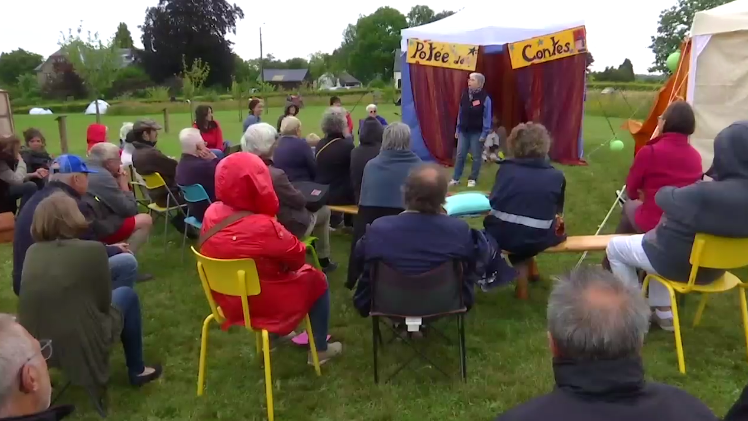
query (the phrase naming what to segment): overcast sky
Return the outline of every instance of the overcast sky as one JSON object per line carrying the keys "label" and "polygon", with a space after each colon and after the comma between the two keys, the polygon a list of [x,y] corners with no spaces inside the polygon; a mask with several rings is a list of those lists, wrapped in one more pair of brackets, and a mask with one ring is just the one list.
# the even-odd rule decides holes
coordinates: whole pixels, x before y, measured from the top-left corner
{"label": "overcast sky", "polygon": [[[416,4],[426,4],[436,11],[458,9],[463,2],[445,0],[345,2],[326,3],[321,1],[297,0],[275,1],[235,0],[245,13],[245,19],[239,22],[236,35],[230,35],[236,53],[246,59],[259,57],[259,26],[263,26],[263,50],[281,59],[305,57],[316,51],[330,52],[340,45],[343,31],[349,23],[355,23],[359,15],[372,13],[379,7],[387,5],[396,8],[405,14]],[[103,37],[112,37],[119,22],[126,22],[137,46],[142,46],[138,26],[142,24],[147,7],[158,4],[158,0],[62,0],[4,0],[2,6],[3,21],[0,25],[0,52],[7,52],[21,48],[46,56],[56,52],[61,31],[77,27],[81,21],[84,29],[99,33]],[[594,70],[602,70],[605,66],[618,65],[626,58],[631,59],[636,73],[644,73],[654,60],[649,47],[651,37],[656,31],[659,12],[675,4],[677,0],[628,0],[620,3],[607,0],[524,0],[520,1],[504,1],[507,8],[528,8],[528,19],[532,19],[532,13],[542,13],[543,5],[561,1],[579,13],[580,18],[586,22],[589,49],[595,58]]]}

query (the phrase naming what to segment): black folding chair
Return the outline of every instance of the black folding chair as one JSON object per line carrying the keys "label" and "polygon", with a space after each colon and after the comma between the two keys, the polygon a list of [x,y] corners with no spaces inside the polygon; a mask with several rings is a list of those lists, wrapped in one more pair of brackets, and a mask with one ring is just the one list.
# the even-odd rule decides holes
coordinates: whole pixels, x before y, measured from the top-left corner
{"label": "black folding chair", "polygon": [[[379,382],[378,358],[379,346],[384,345],[380,330],[381,317],[396,321],[412,322],[421,326],[428,322],[429,332],[437,333],[449,342],[449,338],[432,324],[437,320],[453,317],[457,318],[460,361],[460,368],[463,381],[467,380],[464,323],[464,316],[467,311],[462,294],[463,278],[461,261],[452,260],[426,273],[413,276],[399,273],[380,261],[375,264],[371,273],[371,283],[372,293],[370,314],[373,327],[373,339],[374,376],[375,384]],[[390,380],[418,357],[429,364],[448,377],[447,372],[442,369],[405,335],[400,335],[396,326],[391,326],[396,338],[400,337],[415,353],[398,367],[384,382]]]}

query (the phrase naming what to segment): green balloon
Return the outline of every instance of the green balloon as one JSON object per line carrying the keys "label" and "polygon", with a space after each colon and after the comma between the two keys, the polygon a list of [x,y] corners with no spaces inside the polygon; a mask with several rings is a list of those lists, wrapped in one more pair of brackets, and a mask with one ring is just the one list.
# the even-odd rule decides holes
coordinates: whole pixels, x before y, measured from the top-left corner
{"label": "green balloon", "polygon": [[624,149],[624,142],[618,139],[614,139],[610,141],[609,145],[611,150],[614,151],[620,151]]}
{"label": "green balloon", "polygon": [[672,53],[667,57],[666,64],[668,68],[671,72],[675,72],[677,70],[679,62],[681,57],[681,51],[677,51]]}

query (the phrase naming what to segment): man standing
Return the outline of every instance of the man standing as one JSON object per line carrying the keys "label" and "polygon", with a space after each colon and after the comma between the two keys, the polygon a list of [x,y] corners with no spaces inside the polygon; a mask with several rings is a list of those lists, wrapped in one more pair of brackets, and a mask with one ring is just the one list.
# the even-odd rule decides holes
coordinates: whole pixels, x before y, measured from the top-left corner
{"label": "man standing", "polygon": [[492,108],[491,99],[484,90],[485,76],[479,73],[471,73],[468,80],[468,86],[461,98],[457,122],[457,129],[455,135],[458,141],[454,173],[450,186],[458,185],[462,174],[468,153],[472,154],[472,168],[468,180],[467,187],[474,187],[479,176],[482,159],[482,145],[491,130],[492,122]]}
{"label": "man standing", "polygon": [[49,408],[51,400],[52,389],[46,361],[52,354],[52,345],[50,341],[39,341],[34,338],[17,322],[13,316],[6,314],[0,314],[0,421],[54,421],[61,420],[71,414],[74,410],[74,406],[65,406],[54,408]]}
{"label": "man standing", "polygon": [[547,314],[549,343],[553,358],[553,368],[556,384],[554,391],[505,412],[496,421],[542,421],[558,419],[581,421],[636,421],[647,420],[670,421],[717,421],[716,416],[701,401],[678,388],[645,380],[643,363],[640,354],[649,324],[650,310],[640,290],[623,282],[607,271],[597,268],[584,268],[574,272],[555,283],[549,298]]}

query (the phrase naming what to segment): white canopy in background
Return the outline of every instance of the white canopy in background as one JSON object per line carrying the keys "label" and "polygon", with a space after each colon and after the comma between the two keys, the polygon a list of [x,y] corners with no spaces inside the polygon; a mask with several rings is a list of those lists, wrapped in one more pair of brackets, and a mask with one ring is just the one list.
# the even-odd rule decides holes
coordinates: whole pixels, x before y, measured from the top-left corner
{"label": "white canopy in background", "polygon": [[99,109],[99,114],[106,114],[107,109],[110,105],[105,101],[101,100],[97,100],[91,102],[86,109],[85,112],[86,115],[95,115],[96,113],[96,101],[98,101]]}
{"label": "white canopy in background", "polygon": [[51,110],[42,108],[36,108],[36,107],[29,110],[29,115],[52,115],[53,113]]}
{"label": "white canopy in background", "polygon": [[[524,40],[584,25],[584,21],[580,17],[579,11],[563,2],[541,2],[537,0],[527,0],[513,4],[505,2],[495,2],[477,3],[465,7],[453,15],[433,23],[401,30],[401,48],[403,52],[407,51],[407,39],[416,38],[451,43],[479,45],[500,45]],[[530,3],[537,3],[536,8]]]}
{"label": "white canopy in background", "polygon": [[690,141],[699,151],[702,157],[702,164],[704,171],[710,167],[713,159],[713,140],[720,131],[733,122],[748,119],[748,49],[748,0],[738,0],[709,10],[696,13],[691,30],[692,43],[691,50],[691,59],[688,80],[687,100],[693,106],[696,117],[696,131]]}

